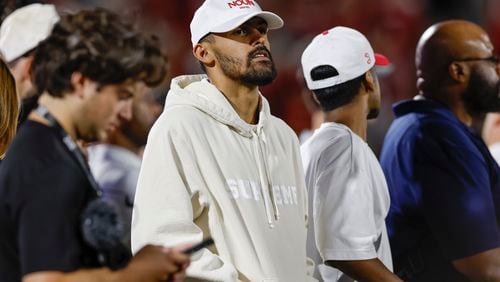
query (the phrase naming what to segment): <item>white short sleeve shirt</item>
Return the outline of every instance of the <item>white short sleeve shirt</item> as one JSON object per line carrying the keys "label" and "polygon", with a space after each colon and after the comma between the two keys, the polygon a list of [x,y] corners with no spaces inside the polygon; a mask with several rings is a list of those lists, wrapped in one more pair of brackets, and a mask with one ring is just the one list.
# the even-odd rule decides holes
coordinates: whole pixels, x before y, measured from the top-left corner
{"label": "white short sleeve shirt", "polygon": [[392,260],[385,222],[385,218],[388,212],[390,204],[390,199],[384,174],[374,153],[364,141],[347,127],[336,123],[324,123],[301,147],[309,199],[309,228],[307,242],[307,253],[315,262],[318,268],[314,276],[325,281],[350,281],[343,273],[336,269],[322,264],[328,260],[361,260],[379,258],[388,269],[392,270]]}
{"label": "white short sleeve shirt", "polygon": [[490,152],[498,164],[500,165],[500,142],[490,145],[489,148]]}

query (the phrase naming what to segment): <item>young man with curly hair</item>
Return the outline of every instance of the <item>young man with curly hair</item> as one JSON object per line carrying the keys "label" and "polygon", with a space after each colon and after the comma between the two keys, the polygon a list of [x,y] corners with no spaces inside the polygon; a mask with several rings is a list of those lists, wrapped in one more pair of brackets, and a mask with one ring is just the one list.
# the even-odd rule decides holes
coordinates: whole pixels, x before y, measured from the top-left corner
{"label": "young man with curly hair", "polygon": [[131,118],[131,99],[141,85],[155,86],[164,78],[166,71],[166,59],[159,50],[155,41],[140,34],[119,20],[118,16],[104,10],[98,9],[65,16],[55,26],[50,36],[36,48],[32,70],[35,85],[42,94],[38,107],[21,127],[0,169],[0,224],[2,228],[0,235],[0,270],[2,281],[150,281],[157,281],[169,278],[180,279],[188,261],[187,257],[178,251],[157,246],[147,246],[139,251],[126,267],[118,271],[112,271],[103,264],[100,250],[91,247],[91,242],[81,226],[90,222],[82,221],[84,209],[99,193],[84,157],[75,142],[79,140],[90,142],[103,139],[124,121]]}

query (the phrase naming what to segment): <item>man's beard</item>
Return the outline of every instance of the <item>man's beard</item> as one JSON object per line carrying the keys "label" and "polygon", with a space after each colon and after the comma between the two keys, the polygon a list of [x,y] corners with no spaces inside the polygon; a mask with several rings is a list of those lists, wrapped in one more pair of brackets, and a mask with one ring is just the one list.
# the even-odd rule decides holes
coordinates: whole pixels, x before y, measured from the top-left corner
{"label": "man's beard", "polygon": [[485,80],[481,75],[476,72],[472,72],[470,79],[469,84],[465,92],[461,96],[465,106],[468,113],[474,116],[490,112],[500,112],[500,82],[498,82],[494,85]]}
{"label": "man's beard", "polygon": [[[273,60],[269,51],[265,46],[261,46],[249,53],[246,62],[246,72],[240,74],[240,69],[243,64],[242,60],[232,57],[224,55],[216,51],[215,54],[220,64],[222,72],[228,77],[234,80],[239,80],[244,84],[262,86],[269,84],[276,78],[277,72]],[[262,52],[262,51],[266,52],[270,61],[262,61],[252,64],[252,60],[257,52]]]}

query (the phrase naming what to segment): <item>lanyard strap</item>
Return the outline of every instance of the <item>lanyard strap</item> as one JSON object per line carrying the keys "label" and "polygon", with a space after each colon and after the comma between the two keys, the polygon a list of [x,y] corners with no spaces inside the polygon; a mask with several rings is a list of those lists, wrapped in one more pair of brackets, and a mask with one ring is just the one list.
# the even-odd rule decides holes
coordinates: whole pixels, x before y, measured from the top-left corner
{"label": "lanyard strap", "polygon": [[69,135],[57,121],[44,105],[39,105],[35,112],[46,119],[51,127],[55,129],[60,136],[62,142],[69,151],[74,158],[82,169],[92,188],[99,197],[103,194],[99,186],[91,172],[90,168],[78,146]]}

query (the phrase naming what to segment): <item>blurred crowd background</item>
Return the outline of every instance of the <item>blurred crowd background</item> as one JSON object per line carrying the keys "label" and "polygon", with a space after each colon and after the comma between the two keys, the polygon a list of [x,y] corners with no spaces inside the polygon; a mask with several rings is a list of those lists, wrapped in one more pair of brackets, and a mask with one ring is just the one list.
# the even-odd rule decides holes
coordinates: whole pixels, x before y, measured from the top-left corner
{"label": "blurred crowd background", "polygon": [[[496,47],[500,49],[500,0],[260,0],[259,4],[265,9],[273,11],[282,17],[286,23],[284,28],[270,33],[270,37],[273,57],[278,69],[278,76],[274,83],[261,89],[263,93],[268,99],[273,113],[287,122],[298,135],[311,127],[311,113],[314,109],[308,101],[300,73],[300,56],[305,47],[316,34],[337,25],[352,27],[359,30],[366,35],[376,51],[385,54],[392,62],[392,71],[380,77],[381,83],[383,106],[379,118],[371,122],[368,134],[368,143],[378,155],[384,136],[393,118],[391,106],[394,102],[416,95],[414,57],[417,40],[426,27],[439,20],[458,18],[470,20],[479,24],[486,29]],[[203,0],[62,0],[31,1],[0,0],[2,19],[16,7],[37,2],[55,4],[60,12],[74,12],[84,8],[103,7],[118,13],[144,31],[158,36],[169,59],[170,67],[164,90],[168,90],[170,78],[183,74],[201,73],[200,67],[191,54],[189,23],[196,8],[200,6]]]}

